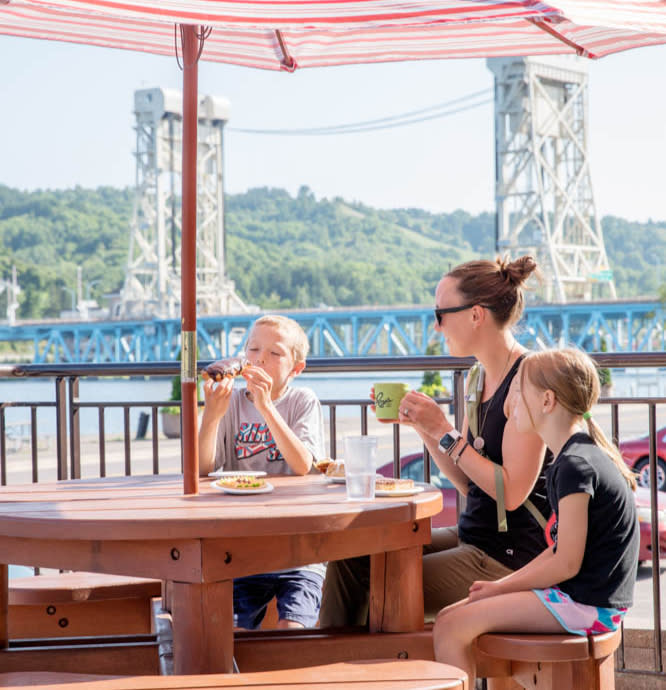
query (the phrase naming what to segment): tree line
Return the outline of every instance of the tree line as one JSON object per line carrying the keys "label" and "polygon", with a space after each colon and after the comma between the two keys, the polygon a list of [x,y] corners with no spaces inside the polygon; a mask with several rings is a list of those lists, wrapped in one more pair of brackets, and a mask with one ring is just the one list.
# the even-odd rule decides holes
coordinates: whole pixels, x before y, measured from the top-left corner
{"label": "tree line", "polygon": [[[441,274],[461,261],[494,255],[495,219],[492,213],[473,215],[461,210],[450,213],[432,213],[419,209],[378,209],[339,198],[317,200],[306,186],[293,196],[283,189],[259,188],[225,197],[227,273],[235,283],[237,293],[247,303],[266,309],[332,306],[432,304],[433,289]],[[23,191],[0,185],[0,276],[7,281],[16,265],[20,288],[18,318],[53,318],[71,307],[78,266],[82,267],[85,295],[103,304],[103,295],[120,291],[126,270],[134,189],[109,188]],[[656,296],[661,285],[662,265],[666,265],[666,221],[638,223],[607,216],[602,221],[605,242],[619,297]],[[0,295],[0,318],[5,317],[6,291]]]}

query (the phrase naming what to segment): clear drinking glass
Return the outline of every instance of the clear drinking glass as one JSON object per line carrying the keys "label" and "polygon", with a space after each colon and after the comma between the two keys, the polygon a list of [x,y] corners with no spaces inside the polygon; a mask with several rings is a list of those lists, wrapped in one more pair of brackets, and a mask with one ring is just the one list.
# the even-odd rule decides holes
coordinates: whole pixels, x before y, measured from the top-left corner
{"label": "clear drinking glass", "polygon": [[375,496],[375,483],[377,448],[378,440],[377,436],[349,436],[344,438],[345,456],[345,471],[347,495],[348,500],[372,500]]}

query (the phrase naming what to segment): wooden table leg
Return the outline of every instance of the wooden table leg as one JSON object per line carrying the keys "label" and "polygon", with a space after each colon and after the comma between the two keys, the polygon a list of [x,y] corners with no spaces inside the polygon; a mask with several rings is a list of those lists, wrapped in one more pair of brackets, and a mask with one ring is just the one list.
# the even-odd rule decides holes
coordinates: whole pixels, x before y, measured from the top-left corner
{"label": "wooden table leg", "polygon": [[421,630],[424,626],[424,608],[422,570],[422,546],[418,546],[371,556],[369,628],[371,632],[407,632]]}
{"label": "wooden table leg", "polygon": [[8,622],[8,564],[0,564],[0,649],[6,649],[9,645]]}
{"label": "wooden table leg", "polygon": [[174,674],[232,673],[233,669],[233,580],[227,580],[219,582],[198,584],[172,582],[172,606]]}

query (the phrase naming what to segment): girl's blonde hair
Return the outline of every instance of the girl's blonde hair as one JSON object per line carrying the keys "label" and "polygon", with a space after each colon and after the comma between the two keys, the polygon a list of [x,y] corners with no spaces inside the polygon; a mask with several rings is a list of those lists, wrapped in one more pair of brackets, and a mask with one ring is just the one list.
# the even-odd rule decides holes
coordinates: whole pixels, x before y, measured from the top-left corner
{"label": "girl's blonde hair", "polygon": [[265,325],[275,328],[287,337],[291,348],[294,361],[297,363],[305,361],[309,350],[309,343],[308,338],[302,327],[293,319],[280,315],[264,315],[255,321],[252,326],[253,330],[256,326]]}
{"label": "girl's blonde hair", "polygon": [[445,275],[457,279],[457,289],[463,297],[466,304],[477,304],[488,308],[499,326],[511,326],[520,319],[524,308],[524,284],[533,273],[540,276],[536,262],[531,256],[526,255],[512,261],[507,257],[498,257],[494,260],[477,260],[464,263],[452,269]]}
{"label": "girl's blonde hair", "polygon": [[571,348],[540,351],[527,354],[521,366],[521,383],[527,378],[531,384],[540,390],[552,390],[559,404],[574,416],[583,418],[587,424],[588,432],[593,441],[611,458],[632,489],[636,490],[636,477],[627,466],[616,446],[609,441],[590,413],[600,394],[600,386],[597,368],[593,361],[584,352]]}

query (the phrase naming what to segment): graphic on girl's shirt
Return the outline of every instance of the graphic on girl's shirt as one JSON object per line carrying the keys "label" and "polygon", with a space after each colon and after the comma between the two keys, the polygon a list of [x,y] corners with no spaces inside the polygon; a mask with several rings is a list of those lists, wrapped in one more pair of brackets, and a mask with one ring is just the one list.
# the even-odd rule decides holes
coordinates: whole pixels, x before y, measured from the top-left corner
{"label": "graphic on girl's shirt", "polygon": [[557,543],[558,523],[557,516],[554,510],[544,529],[545,534],[545,538],[548,546],[552,546]]}
{"label": "graphic on girl's shirt", "polygon": [[237,459],[246,459],[267,451],[266,461],[270,462],[283,461],[283,457],[277,448],[276,443],[268,427],[265,423],[256,422],[252,423],[245,422],[240,425],[239,431],[236,435],[234,445]]}

